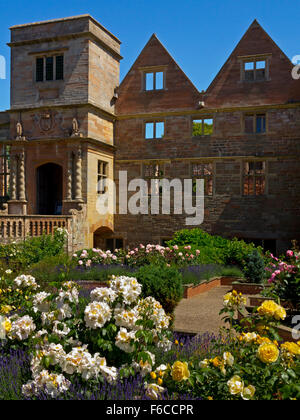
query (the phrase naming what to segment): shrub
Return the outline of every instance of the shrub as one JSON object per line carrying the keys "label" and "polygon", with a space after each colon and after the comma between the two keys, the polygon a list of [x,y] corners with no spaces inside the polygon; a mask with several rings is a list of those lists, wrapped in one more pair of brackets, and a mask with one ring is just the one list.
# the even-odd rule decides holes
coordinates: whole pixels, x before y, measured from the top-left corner
{"label": "shrub", "polygon": [[300,309],[300,253],[290,250],[288,250],[285,257],[277,258],[272,255],[272,259],[266,269],[270,275],[268,282],[271,287],[267,288],[264,292],[265,295],[289,302],[291,308],[298,312]]}
{"label": "shrub", "polygon": [[224,277],[231,277],[244,278],[244,274],[239,268],[232,266],[234,267],[224,267],[221,272],[221,276]]}
{"label": "shrub", "polygon": [[63,253],[66,240],[66,230],[59,228],[55,230],[54,235],[44,235],[40,237],[28,238],[23,242],[13,243],[6,245],[0,245],[0,258],[8,264],[9,268],[13,266],[16,271],[23,271],[33,264],[35,264],[47,257],[55,256]]}
{"label": "shrub", "polygon": [[262,255],[262,248],[255,248],[254,244],[249,244],[242,240],[235,238],[231,240],[223,238],[219,236],[211,235],[198,228],[189,230],[187,229],[179,231],[175,234],[172,240],[168,242],[169,247],[175,244],[180,247],[183,246],[190,245],[193,252],[196,248],[201,251],[197,258],[197,264],[208,264],[212,263],[230,266],[236,265],[243,270],[247,256],[256,249]]}
{"label": "shrub", "polygon": [[177,269],[173,267],[148,265],[143,267],[136,273],[136,277],[142,286],[142,293],[143,297],[152,296],[161,303],[163,307],[168,314],[173,314],[175,308],[183,296],[183,281],[182,276]]}
{"label": "shrub", "polygon": [[246,258],[245,260],[244,271],[245,276],[248,281],[254,283],[262,283],[263,280],[265,275],[265,267],[264,260],[257,250],[253,250]]}

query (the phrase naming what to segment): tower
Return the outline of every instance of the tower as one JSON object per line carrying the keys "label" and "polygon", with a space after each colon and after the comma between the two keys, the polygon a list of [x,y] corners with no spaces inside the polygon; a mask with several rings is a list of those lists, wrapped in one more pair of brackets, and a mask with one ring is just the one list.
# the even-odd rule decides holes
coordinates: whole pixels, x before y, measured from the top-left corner
{"label": "tower", "polygon": [[94,231],[101,228],[113,229],[113,216],[102,216],[96,212],[96,200],[102,192],[98,184],[106,177],[113,178],[114,139],[113,139],[115,115],[114,110],[116,91],[119,84],[120,41],[89,15],[68,18],[11,27],[11,97],[9,142],[11,163],[10,184],[10,199],[8,203],[8,213],[12,215],[40,215],[45,221],[48,216],[77,216],[78,237],[83,244],[93,245],[92,240]]}

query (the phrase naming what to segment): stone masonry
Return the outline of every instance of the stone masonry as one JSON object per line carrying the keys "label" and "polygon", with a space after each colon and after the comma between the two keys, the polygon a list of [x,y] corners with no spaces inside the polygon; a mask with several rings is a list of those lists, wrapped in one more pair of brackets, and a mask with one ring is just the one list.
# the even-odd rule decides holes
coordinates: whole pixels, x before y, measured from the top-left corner
{"label": "stone masonry", "polygon": [[[118,213],[114,215],[102,215],[97,211],[98,189],[97,182],[104,177],[119,183],[119,171],[127,171],[128,181],[145,176],[146,167],[156,166],[164,178],[182,180],[191,178],[195,166],[210,168],[210,189],[205,198],[205,218],[200,227],[214,234],[251,240],[275,252],[280,252],[290,246],[291,240],[300,239],[300,82],[291,78],[293,64],[255,20],[252,24],[206,91],[199,92],[156,36],[152,36],[119,86],[120,41],[88,14],[76,17],[16,26],[11,29],[11,109],[0,113],[0,146],[10,146],[9,198],[0,211],[0,233],[5,241],[15,239],[13,225],[31,217],[27,235],[37,231],[36,226],[49,229],[51,216],[51,230],[55,223],[53,216],[64,219],[72,237],[70,250],[96,246],[107,248],[119,246],[134,246],[140,243],[164,243],[177,230],[190,227],[185,224],[186,214],[131,215]],[[38,59],[44,59],[46,73],[58,56],[63,58],[63,79],[36,81]],[[164,135],[146,139],[146,126],[150,124],[164,123]],[[212,132],[193,135],[194,121],[212,121]],[[162,87],[147,89],[147,77],[163,75]],[[251,178],[251,168],[259,168],[258,175]],[[245,179],[252,185],[246,194]],[[249,131],[249,122],[254,124],[253,132]],[[245,167],[250,171],[246,178]]]}

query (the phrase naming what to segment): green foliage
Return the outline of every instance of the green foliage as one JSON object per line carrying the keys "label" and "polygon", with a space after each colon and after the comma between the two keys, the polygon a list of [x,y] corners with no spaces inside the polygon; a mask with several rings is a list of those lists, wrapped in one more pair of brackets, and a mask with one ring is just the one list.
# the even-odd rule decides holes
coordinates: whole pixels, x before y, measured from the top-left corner
{"label": "green foliage", "polygon": [[200,264],[218,264],[226,266],[236,266],[242,270],[244,269],[247,257],[256,249],[262,255],[262,248],[255,248],[254,244],[249,244],[241,240],[235,238],[231,240],[210,234],[198,228],[195,229],[186,229],[176,232],[172,240],[168,242],[168,246],[172,246],[176,245],[182,247],[189,245],[192,247],[192,253],[197,249],[201,252],[197,257],[195,263]]}
{"label": "green foliage", "polygon": [[44,285],[46,287],[48,283],[60,281],[73,280],[72,275],[72,271],[75,270],[76,264],[66,253],[62,253],[54,256],[46,256],[40,261],[30,266],[30,267],[26,272],[34,277],[38,280],[40,285]]}
{"label": "green foliage", "polygon": [[255,248],[255,250],[245,258],[244,273],[246,278],[249,282],[254,283],[261,284],[265,276],[265,267],[264,260],[257,250]]}
{"label": "green foliage", "polygon": [[141,267],[135,275],[138,281],[142,286],[142,293],[143,297],[151,296],[161,303],[166,312],[173,315],[175,308],[183,296],[183,281],[182,276],[176,268],[164,266],[149,265],[147,266]]}
{"label": "green foliage", "polygon": [[0,259],[10,268],[12,268],[16,271],[23,271],[33,264],[35,264],[47,257],[56,256],[63,253],[66,237],[65,231],[61,229],[57,229],[53,235],[44,235],[40,237],[28,238],[24,242],[13,243],[5,245],[0,245]]}
{"label": "green foliage", "polygon": [[232,267],[234,266],[230,267],[224,267],[221,272],[221,276],[224,277],[231,277],[244,278],[244,274],[243,271],[236,267]]}

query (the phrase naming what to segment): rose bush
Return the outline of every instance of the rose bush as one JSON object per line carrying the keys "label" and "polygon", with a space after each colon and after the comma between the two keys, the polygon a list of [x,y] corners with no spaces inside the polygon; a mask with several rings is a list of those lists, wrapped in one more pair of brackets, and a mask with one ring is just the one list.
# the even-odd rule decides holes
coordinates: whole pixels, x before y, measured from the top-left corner
{"label": "rose bush", "polygon": [[181,358],[179,352],[177,361],[162,368],[152,376],[152,384],[179,394],[186,393],[206,399],[233,400],[244,399],[242,400],[261,399],[271,400],[278,399],[300,399],[299,383],[300,377],[300,342],[296,343],[285,342],[280,345],[274,337],[279,320],[284,318],[286,314],[284,309],[274,302],[266,301],[258,308],[252,318],[244,319],[241,325],[234,318],[236,310],[241,310],[245,303],[245,298],[234,291],[224,296],[224,307],[220,314],[225,314],[225,319],[230,326],[222,331],[222,335],[209,350],[210,356],[199,361],[198,352],[194,355],[185,360]]}
{"label": "rose bush", "polygon": [[109,287],[93,289],[88,300],[80,297],[77,285],[70,281],[51,285],[52,290],[43,290],[31,276],[21,275],[14,279],[7,279],[0,297],[2,312],[0,320],[0,337],[8,356],[11,351],[25,350],[30,356],[30,378],[25,377],[22,389],[24,398],[38,399],[41,394],[48,398],[57,399],[71,391],[74,384],[82,384],[87,395],[98,389],[101,384],[113,384],[128,377],[142,377],[143,389],[136,390],[135,399],[144,396],[151,399],[180,398],[184,395],[195,398],[231,400],[272,399],[300,399],[299,383],[300,375],[300,343],[280,343],[275,328],[286,316],[285,309],[273,301],[266,301],[249,317],[237,323],[235,312],[244,308],[246,298],[234,291],[225,295],[223,300],[224,306],[221,312],[229,328],[222,328],[220,337],[209,341],[209,345],[195,347],[192,352],[185,352],[184,343],[174,339],[169,327],[170,320],[159,302],[152,297],[141,298],[142,287],[135,278],[122,276],[112,278]]}
{"label": "rose bush", "polygon": [[270,261],[266,269],[269,274],[268,283],[270,287],[266,288],[263,295],[286,301],[296,312],[300,310],[300,254],[295,251],[289,250],[286,254],[286,261],[285,261],[270,254]]}
{"label": "rose bush", "polygon": [[158,301],[150,297],[140,299],[141,287],[135,278],[125,277],[113,277],[109,288],[99,288],[92,291],[88,302],[79,297],[78,286],[72,282],[64,282],[57,291],[50,293],[41,290],[33,277],[23,275],[16,278],[4,292],[6,297],[7,293],[11,298],[10,310],[2,316],[0,324],[0,336],[9,349],[26,348],[31,355],[31,364],[32,380],[23,386],[24,396],[37,397],[42,391],[53,398],[66,391],[75,380],[92,383],[103,380],[114,381],[119,377],[139,374],[144,376],[151,372],[155,363],[155,357],[152,351],[156,347],[167,351],[172,345],[168,328],[170,320]]}

